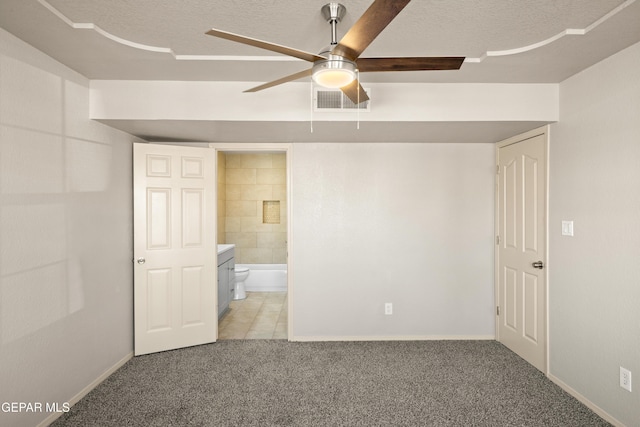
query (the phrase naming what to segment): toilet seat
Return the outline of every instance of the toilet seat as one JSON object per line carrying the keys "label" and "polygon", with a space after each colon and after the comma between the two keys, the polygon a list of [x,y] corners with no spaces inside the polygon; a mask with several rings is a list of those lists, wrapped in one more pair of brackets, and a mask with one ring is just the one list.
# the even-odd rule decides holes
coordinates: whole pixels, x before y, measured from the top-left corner
{"label": "toilet seat", "polygon": [[241,273],[249,271],[249,268],[245,267],[236,267],[235,270],[236,273]]}

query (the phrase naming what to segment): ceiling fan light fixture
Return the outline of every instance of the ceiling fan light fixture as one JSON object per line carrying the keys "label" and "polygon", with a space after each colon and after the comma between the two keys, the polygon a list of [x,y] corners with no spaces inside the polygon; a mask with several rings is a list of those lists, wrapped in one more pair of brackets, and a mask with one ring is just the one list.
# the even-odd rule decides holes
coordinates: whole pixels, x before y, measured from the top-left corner
{"label": "ceiling fan light fixture", "polygon": [[315,62],[312,68],[312,78],[315,83],[326,88],[341,88],[353,82],[356,78],[356,65],[354,62],[341,58],[331,58],[329,59]]}

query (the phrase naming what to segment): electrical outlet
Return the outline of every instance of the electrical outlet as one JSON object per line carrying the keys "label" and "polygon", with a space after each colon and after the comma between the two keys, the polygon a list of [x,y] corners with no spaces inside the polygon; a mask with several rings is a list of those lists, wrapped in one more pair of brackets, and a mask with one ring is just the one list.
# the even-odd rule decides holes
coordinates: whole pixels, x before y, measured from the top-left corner
{"label": "electrical outlet", "polygon": [[628,370],[622,367],[620,367],[620,386],[630,392],[632,391],[632,376],[631,371]]}
{"label": "electrical outlet", "polygon": [[385,314],[386,315],[392,315],[393,313],[393,308],[392,303],[385,303],[385,308],[384,306]]}

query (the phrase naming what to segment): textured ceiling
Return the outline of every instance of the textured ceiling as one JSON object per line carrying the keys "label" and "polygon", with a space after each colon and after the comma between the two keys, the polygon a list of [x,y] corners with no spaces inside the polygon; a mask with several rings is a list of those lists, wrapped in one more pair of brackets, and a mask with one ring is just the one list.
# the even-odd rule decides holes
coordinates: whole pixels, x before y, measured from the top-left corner
{"label": "textured ceiling", "polygon": [[[320,14],[320,7],[325,1],[242,1],[226,2],[206,0],[183,2],[150,0],[122,1],[48,0],[50,4],[74,22],[84,23],[91,22],[111,33],[125,39],[148,45],[168,47],[178,54],[253,55],[269,55],[269,52],[203,36],[204,32],[211,27],[247,35],[315,53],[330,42],[329,27]],[[409,4],[368,49],[368,54],[373,56],[458,55],[478,57],[488,50],[512,49],[532,44],[553,36],[568,28],[585,28],[620,4],[620,0],[592,0],[590,7],[583,7],[584,1],[567,0],[543,1],[514,1],[494,0],[472,1],[448,0],[444,1],[415,1]],[[344,1],[349,11],[338,28],[342,35],[366,9],[371,0]]]}
{"label": "textured ceiling", "polygon": [[[307,64],[298,60],[256,48],[204,35],[209,28],[216,28],[314,53],[318,52],[330,42],[330,28],[321,16],[320,8],[327,0],[286,1],[195,0],[177,2],[173,0],[1,0],[0,5],[0,26],[92,79],[128,79],[268,81],[305,68]],[[363,57],[390,56],[464,56],[469,58],[460,71],[434,72],[372,73],[361,76],[365,82],[557,82],[640,40],[640,1],[628,0],[421,0],[411,2],[365,51]],[[340,38],[369,5],[372,0],[343,0],[348,12],[339,27]],[[561,35],[568,30],[587,30],[585,35]]]}
{"label": "textured ceiling", "polygon": [[[188,0],[0,0],[0,26],[13,34],[91,79],[142,80],[205,80],[261,82],[273,80],[308,67],[308,63],[271,52],[204,35],[209,28],[216,28],[316,53],[329,43],[331,31],[319,12],[326,0]],[[466,56],[467,60],[459,71],[433,71],[390,73],[368,73],[361,75],[362,82],[448,82],[557,83],[630,45],[640,41],[640,0],[413,0],[365,51],[362,57],[391,56]],[[342,0],[348,11],[337,29],[339,39],[370,5],[371,0]]]}

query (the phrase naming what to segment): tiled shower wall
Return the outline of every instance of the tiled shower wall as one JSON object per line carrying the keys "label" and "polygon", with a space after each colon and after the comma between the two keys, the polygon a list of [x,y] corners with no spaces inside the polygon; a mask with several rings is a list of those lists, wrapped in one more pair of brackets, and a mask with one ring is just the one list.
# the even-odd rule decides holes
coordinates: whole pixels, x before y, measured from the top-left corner
{"label": "tiled shower wall", "polygon": [[[247,154],[225,153],[225,191],[226,195],[225,206],[226,217],[224,219],[225,243],[236,245],[236,263],[253,264],[286,264],[287,217],[286,184],[286,158],[284,153],[270,154]],[[280,201],[280,224],[263,224],[263,201],[275,201]]]}

